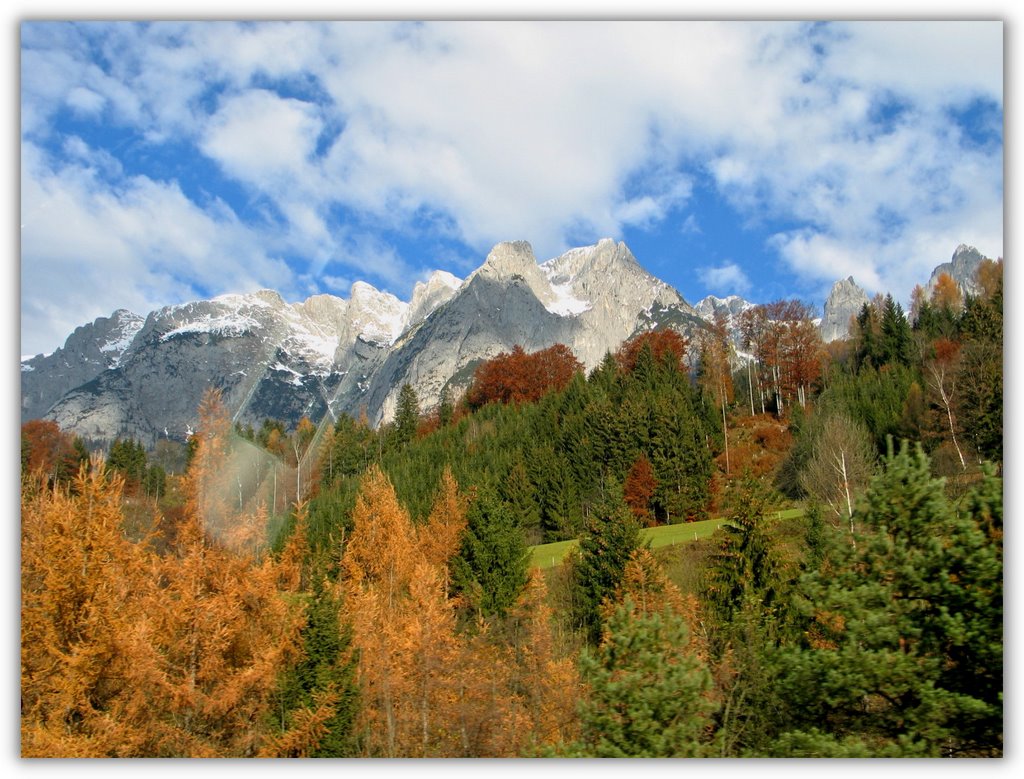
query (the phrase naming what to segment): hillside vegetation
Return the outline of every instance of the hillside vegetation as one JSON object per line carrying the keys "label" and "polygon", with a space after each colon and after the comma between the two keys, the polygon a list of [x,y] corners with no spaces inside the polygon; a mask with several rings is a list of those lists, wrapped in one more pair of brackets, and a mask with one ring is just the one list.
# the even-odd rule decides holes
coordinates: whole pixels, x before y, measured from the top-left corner
{"label": "hillside vegetation", "polygon": [[849,340],[824,346],[800,304],[783,302],[748,310],[734,323],[749,361],[737,360],[726,321],[718,320],[691,342],[667,328],[629,340],[587,375],[564,346],[529,354],[519,349],[478,366],[469,392],[424,414],[411,387],[402,388],[395,420],[374,430],[362,419],[304,420],[292,431],[270,419],[258,430],[233,427],[216,391],[204,398],[199,429],[186,451],[151,451],[121,440],[102,458],[49,422],[22,428],[22,754],[26,756],[693,757],[1001,756],[1003,747],[1002,468],[1002,265],[990,262],[979,271],[980,296],[967,299],[942,279],[929,300],[918,292],[909,318],[889,296],[863,307]]}

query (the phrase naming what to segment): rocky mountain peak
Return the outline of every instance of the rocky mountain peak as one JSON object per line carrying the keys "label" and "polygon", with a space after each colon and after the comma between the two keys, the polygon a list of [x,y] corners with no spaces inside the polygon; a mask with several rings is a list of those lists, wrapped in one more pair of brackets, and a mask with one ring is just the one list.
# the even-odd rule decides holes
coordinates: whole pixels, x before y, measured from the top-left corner
{"label": "rocky mountain peak", "polygon": [[117,367],[146,322],[145,318],[125,309],[118,309],[108,317],[99,317],[92,322],[78,327],[68,337],[62,347],[47,355],[39,355],[21,360],[21,377],[22,391],[21,404],[23,420],[42,417],[57,400],[67,392],[94,379],[103,371]]}
{"label": "rocky mountain peak", "polygon": [[977,296],[981,291],[976,280],[977,269],[987,258],[975,247],[964,244],[960,244],[953,253],[950,262],[940,264],[933,271],[925,289],[927,298],[930,298],[941,274],[946,273],[955,281],[964,293]]}
{"label": "rocky mountain peak", "polygon": [[493,247],[482,266],[478,269],[474,275],[482,275],[498,280],[505,280],[516,276],[527,277],[537,268],[537,262],[531,245],[528,241],[519,240],[499,243]]}
{"label": "rocky mountain peak", "polygon": [[857,285],[852,276],[835,282],[824,305],[824,313],[819,327],[822,338],[825,342],[829,342],[848,337],[850,321],[869,300],[865,291]]}
{"label": "rocky mountain peak", "polygon": [[427,318],[432,312],[452,298],[457,292],[463,282],[452,274],[445,271],[434,271],[426,282],[416,282],[410,301],[407,328]]}
{"label": "rocky mountain peak", "polygon": [[402,301],[392,294],[378,290],[368,283],[358,281],[352,284],[347,312],[348,322],[359,336],[372,343],[389,344],[394,342],[405,327],[409,308],[409,304]]}
{"label": "rocky mountain peak", "polygon": [[[366,408],[372,421],[388,421],[400,386],[408,382],[416,389],[423,409],[429,409],[446,386],[455,393],[470,382],[475,364],[519,344],[530,352],[564,342],[589,369],[633,334],[664,325],[689,331],[701,324],[678,292],[643,269],[624,244],[604,238],[592,246],[576,248],[539,266],[528,241],[496,244],[484,263],[464,282],[447,272],[436,272],[416,285],[408,303],[363,281],[352,284],[348,299],[320,294],[290,305],[270,290],[164,307],[143,318],[119,311],[110,320],[120,323],[113,329],[99,320],[68,343],[84,342],[68,360],[22,361],[23,420],[46,416],[96,442],[127,434],[151,444],[167,434],[180,440],[194,419],[203,388],[219,386],[235,420],[256,424],[268,417],[294,424],[303,416],[331,419]],[[101,347],[114,341],[127,343],[116,362],[107,358]],[[96,352],[98,362],[83,359],[86,347]]]}
{"label": "rocky mountain peak", "polygon": [[347,301],[334,295],[326,294],[312,295],[304,301],[293,304],[293,308],[300,314],[323,324],[333,324],[337,326],[344,320],[347,309]]}

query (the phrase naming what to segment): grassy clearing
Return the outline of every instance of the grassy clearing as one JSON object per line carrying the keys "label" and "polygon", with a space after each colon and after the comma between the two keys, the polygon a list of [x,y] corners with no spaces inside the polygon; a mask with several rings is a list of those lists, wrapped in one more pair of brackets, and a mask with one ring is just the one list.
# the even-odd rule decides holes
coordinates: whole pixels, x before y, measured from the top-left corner
{"label": "grassy clearing", "polygon": [[[650,540],[652,548],[665,547],[709,537],[719,526],[725,522],[725,518],[717,518],[699,522],[670,525],[642,529],[641,534],[643,539]],[[570,550],[578,545],[578,540],[569,540],[530,547],[530,566],[544,570],[560,565]],[[772,516],[778,519],[788,519],[802,516],[804,512],[800,507],[777,512]]]}

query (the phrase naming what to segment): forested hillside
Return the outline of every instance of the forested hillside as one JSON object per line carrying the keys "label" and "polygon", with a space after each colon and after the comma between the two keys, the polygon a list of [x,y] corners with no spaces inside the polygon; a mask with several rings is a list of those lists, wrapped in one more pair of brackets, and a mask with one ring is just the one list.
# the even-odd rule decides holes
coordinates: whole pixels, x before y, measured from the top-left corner
{"label": "forested hillside", "polygon": [[[423,415],[412,387],[402,387],[394,422],[373,429],[365,417],[301,422],[293,429],[269,419],[257,430],[232,425],[216,391],[204,398],[199,427],[187,448],[146,450],[130,438],[97,455],[49,422],[22,427],[22,755],[27,756],[612,757],[1001,756],[1003,747],[1002,468],[1002,263],[983,262],[976,279],[980,295],[966,297],[947,275],[927,298],[919,287],[907,316],[889,295],[862,307],[848,340],[823,345],[806,306],[792,300],[752,307],[737,317],[735,334],[722,316],[690,341],[668,327],[630,339],[588,374],[563,345],[530,354],[518,348],[478,365],[467,393]],[[641,541],[641,528],[712,518],[728,520],[713,536],[652,550]],[[529,545],[579,538],[566,563],[543,572],[528,569]]]}

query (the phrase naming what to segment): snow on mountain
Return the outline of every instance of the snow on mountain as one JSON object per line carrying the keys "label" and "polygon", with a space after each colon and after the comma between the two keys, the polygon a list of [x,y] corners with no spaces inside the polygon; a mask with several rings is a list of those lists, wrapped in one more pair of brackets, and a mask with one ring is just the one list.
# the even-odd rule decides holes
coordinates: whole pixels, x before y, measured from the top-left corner
{"label": "snow on mountain", "polygon": [[382,292],[365,282],[357,281],[351,287],[348,311],[348,320],[357,335],[370,342],[387,345],[394,343],[404,329],[409,311],[409,304],[402,301],[390,293]]}
{"label": "snow on mountain", "polygon": [[733,318],[755,305],[737,295],[732,295],[722,298],[713,295],[709,295],[694,305],[695,312],[703,319],[710,322],[714,321],[716,316],[719,312],[724,313],[731,327]]}
{"label": "snow on mountain", "polygon": [[109,335],[107,342],[99,346],[99,351],[109,358],[109,367],[116,367],[120,362],[121,358],[145,324],[146,319],[123,309],[115,312],[114,319],[116,323]]}
{"label": "snow on mountain", "polygon": [[69,340],[68,363],[83,364],[84,354],[96,355],[88,368],[56,375],[57,361],[37,357],[23,363],[23,419],[45,416],[96,441],[129,434],[151,444],[167,429],[176,435],[196,423],[195,410],[205,387],[218,386],[235,422],[258,424],[268,416],[293,424],[304,415],[317,419],[366,409],[373,422],[388,420],[398,390],[406,381],[415,387],[423,410],[431,408],[445,386],[454,391],[466,385],[476,364],[520,343],[529,352],[563,342],[590,369],[633,334],[659,326],[700,327],[694,311],[676,290],[645,271],[625,245],[605,238],[593,246],[577,248],[539,264],[529,243],[521,241],[496,244],[482,265],[463,281],[441,270],[415,285],[408,303],[359,280],[352,285],[348,299],[319,294],[291,304],[270,289],[165,307],[143,318],[132,315],[97,321]]}
{"label": "snow on mountain", "polygon": [[570,250],[561,256],[546,261],[539,266],[547,280],[551,291],[551,297],[545,304],[547,310],[559,316],[567,317],[579,315],[592,308],[592,302],[577,295],[574,285],[580,271],[588,259],[592,257],[594,247],[585,247]]}
{"label": "snow on mountain", "polygon": [[463,283],[461,279],[446,271],[435,271],[426,282],[417,282],[415,286],[410,300],[405,328],[407,329],[421,322],[456,295]]}
{"label": "snow on mountain", "polygon": [[589,301],[583,300],[574,295],[571,282],[567,282],[563,284],[551,284],[552,300],[545,305],[548,311],[563,317],[579,315],[590,309],[592,305]]}

